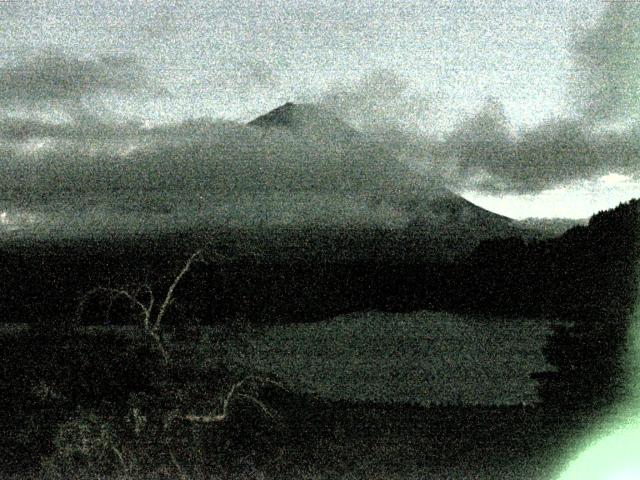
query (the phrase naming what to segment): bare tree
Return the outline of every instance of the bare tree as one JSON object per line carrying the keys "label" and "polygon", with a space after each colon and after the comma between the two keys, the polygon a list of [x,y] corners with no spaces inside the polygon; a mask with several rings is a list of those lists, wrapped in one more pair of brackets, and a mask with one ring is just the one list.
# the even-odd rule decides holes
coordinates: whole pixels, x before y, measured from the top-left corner
{"label": "bare tree", "polygon": [[[175,290],[195,263],[205,261],[200,249],[188,258],[185,264],[170,284],[161,302],[157,302],[152,287],[147,281],[129,289],[99,286],[86,293],[80,300],[77,311],[77,319],[80,320],[89,300],[97,295],[105,295],[109,301],[108,312],[116,300],[123,299],[139,312],[144,333],[153,343],[162,356],[163,365],[168,368],[172,366],[172,361],[161,334],[163,321],[170,307],[175,301]],[[272,420],[276,420],[276,411],[257,398],[254,388],[270,384],[286,390],[288,389],[279,382],[263,376],[249,375],[233,384],[222,399],[218,411],[202,413],[189,412],[189,408],[178,409],[164,415],[164,422],[165,431],[176,419],[191,424],[220,424],[230,418],[232,404],[241,400],[249,402],[257,406],[264,415]],[[189,478],[180,464],[172,448],[168,446],[172,465],[180,479]],[[136,423],[136,434],[140,434],[145,421]],[[121,451],[112,450],[123,465]],[[133,415],[143,418],[137,408],[134,408]]]}
{"label": "bare tree", "polygon": [[201,249],[191,255],[183,267],[173,280],[166,293],[156,313],[154,309],[156,301],[152,287],[147,283],[137,286],[131,290],[100,286],[89,291],[80,300],[77,311],[77,317],[79,321],[89,300],[99,294],[104,294],[110,299],[109,310],[116,299],[121,298],[126,300],[135,308],[139,310],[145,334],[151,339],[162,356],[164,364],[168,365],[170,358],[162,340],[161,331],[162,322],[168,309],[175,302],[175,289],[196,261],[204,261]]}
{"label": "bare tree", "polygon": [[[152,339],[154,344],[162,356],[164,365],[169,366],[170,356],[163,342],[161,331],[162,322],[169,308],[175,302],[175,289],[192,267],[195,262],[204,262],[201,249],[192,254],[169,286],[160,306],[155,310],[156,300],[153,290],[148,282],[138,285],[132,289],[117,288],[100,286],[89,291],[80,300],[77,311],[77,317],[79,321],[89,299],[99,294],[105,294],[110,300],[108,311],[118,298],[123,298],[140,312],[142,324],[145,334]],[[222,409],[220,413],[199,415],[193,414],[179,415],[173,418],[181,418],[192,423],[215,423],[225,421],[229,416],[231,403],[239,399],[244,399],[258,406],[264,414],[270,418],[275,418],[274,411],[254,396],[244,391],[249,384],[258,385],[272,384],[286,390],[285,385],[268,378],[249,375],[231,386],[221,405]]]}

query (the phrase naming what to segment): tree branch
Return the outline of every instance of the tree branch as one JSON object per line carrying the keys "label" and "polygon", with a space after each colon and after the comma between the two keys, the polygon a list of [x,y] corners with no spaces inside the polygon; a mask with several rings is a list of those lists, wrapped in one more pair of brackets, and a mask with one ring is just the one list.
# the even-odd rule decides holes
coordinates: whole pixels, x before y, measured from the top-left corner
{"label": "tree branch", "polygon": [[172,449],[169,449],[169,454],[171,459],[174,466],[178,472],[179,478],[182,480],[188,480],[188,477],[178,462],[174,453]]}
{"label": "tree branch", "polygon": [[238,397],[242,397],[247,399],[254,403],[270,418],[274,420],[275,420],[275,415],[273,411],[267,407],[267,405],[256,398],[250,395],[246,394],[238,394]]}
{"label": "tree branch", "polygon": [[[174,279],[167,292],[163,302],[154,320],[152,320],[152,315],[155,303],[155,297],[152,289],[148,282],[136,286],[134,290],[130,291],[123,289],[99,286],[86,293],[81,299],[78,306],[76,315],[79,323],[88,299],[94,295],[102,292],[108,295],[110,302],[108,309],[110,311],[112,303],[116,298],[121,297],[125,298],[133,305],[140,309],[142,316],[142,322],[145,333],[153,340],[163,359],[163,364],[168,365],[169,361],[169,354],[164,346],[160,333],[160,328],[162,320],[168,308],[174,301],[174,291],[181,280],[190,269],[193,263],[201,257],[201,250],[198,250],[191,256],[178,274]],[[147,291],[147,303],[145,304],[140,298],[143,290]]]}
{"label": "tree branch", "polygon": [[108,287],[96,287],[85,294],[80,300],[77,311],[77,318],[80,320],[86,304],[89,299],[90,298],[98,293],[103,292],[109,295],[110,300],[112,301],[119,297],[123,297],[130,301],[134,305],[140,308],[145,325],[148,324],[151,314],[151,310],[150,306],[144,305],[136,296],[125,290]]}
{"label": "tree branch", "polygon": [[162,343],[162,339],[160,335],[157,331],[153,330],[147,330],[147,334],[155,341],[156,346],[160,352],[163,358],[163,362],[165,366],[169,364],[170,358],[168,353],[164,347]]}
{"label": "tree branch", "polygon": [[191,267],[194,262],[201,256],[202,251],[198,250],[189,258],[185,265],[173,281],[169,288],[155,320],[152,330],[158,330],[168,307],[173,301],[173,297],[174,291],[178,284]]}
{"label": "tree branch", "polygon": [[118,459],[122,467],[125,474],[129,473],[128,472],[128,468],[126,462],[125,462],[123,453],[113,444],[111,444],[111,448],[114,453]]}
{"label": "tree branch", "polygon": [[207,424],[210,423],[219,423],[225,421],[227,417],[223,414],[211,415],[203,415],[187,414],[187,415],[180,417],[190,422]]}
{"label": "tree branch", "polygon": [[242,397],[254,403],[271,419],[275,419],[275,413],[263,402],[251,395],[243,393],[238,393],[241,388],[250,380],[260,383],[269,383],[277,386],[285,390],[289,390],[285,386],[278,382],[267,378],[250,375],[241,380],[233,385],[227,394],[223,402],[222,412],[218,414],[201,415],[189,414],[179,417],[188,421],[196,423],[219,423],[225,421],[229,416],[230,405],[235,398]]}

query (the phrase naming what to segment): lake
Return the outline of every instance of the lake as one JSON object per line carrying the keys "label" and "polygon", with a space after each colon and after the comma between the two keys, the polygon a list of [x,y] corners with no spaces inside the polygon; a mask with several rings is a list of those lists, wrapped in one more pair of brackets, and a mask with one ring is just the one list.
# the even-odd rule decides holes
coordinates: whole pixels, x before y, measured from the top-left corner
{"label": "lake", "polygon": [[[271,326],[247,336],[240,365],[275,374],[298,390],[337,400],[355,400],[381,402],[406,402],[424,405],[437,404],[464,404],[497,405],[529,403],[537,401],[536,382],[529,378],[529,373],[551,369],[541,351],[551,332],[549,320],[489,318],[427,311],[402,314],[374,312],[352,314],[317,323]],[[236,362],[241,355],[233,355]]]}
{"label": "lake", "polygon": [[[426,311],[408,313],[361,312],[342,316],[321,322],[270,326],[252,330],[240,336],[227,347],[227,361],[238,371],[259,371],[276,375],[293,389],[331,399],[382,402],[403,402],[423,405],[444,404],[501,405],[525,404],[537,402],[536,381],[529,378],[531,372],[551,370],[541,351],[551,333],[550,321],[540,319],[509,319]],[[121,334],[137,336],[141,331],[135,327],[116,327],[94,326],[85,328],[96,332],[116,328]],[[23,324],[3,324],[1,331],[17,333],[27,327]],[[213,329],[211,338],[218,338],[218,327],[204,327]]]}

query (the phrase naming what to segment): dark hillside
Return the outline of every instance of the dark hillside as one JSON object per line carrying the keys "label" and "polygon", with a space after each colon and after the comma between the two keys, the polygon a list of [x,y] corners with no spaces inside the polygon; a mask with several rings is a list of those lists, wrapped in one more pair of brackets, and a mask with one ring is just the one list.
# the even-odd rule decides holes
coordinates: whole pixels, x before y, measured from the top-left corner
{"label": "dark hillside", "polygon": [[595,408],[601,404],[609,404],[624,394],[625,374],[622,363],[632,314],[638,294],[638,273],[640,245],[640,201],[632,200],[611,210],[594,215],[587,226],[575,226],[556,239],[535,241],[528,244],[516,238],[483,242],[465,263],[457,266],[446,289],[452,293],[442,306],[446,308],[458,308],[469,311],[529,316],[543,316],[561,321],[545,353],[550,363],[558,368],[559,372],[542,374],[541,396],[546,400]]}

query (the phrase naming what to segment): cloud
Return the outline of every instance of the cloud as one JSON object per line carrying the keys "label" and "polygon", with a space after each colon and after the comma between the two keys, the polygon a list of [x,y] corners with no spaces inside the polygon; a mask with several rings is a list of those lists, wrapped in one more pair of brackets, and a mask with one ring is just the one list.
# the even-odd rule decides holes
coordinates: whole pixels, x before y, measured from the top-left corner
{"label": "cloud", "polygon": [[498,99],[489,97],[479,112],[461,120],[455,128],[440,141],[423,132],[405,127],[404,122],[428,121],[432,105],[425,99],[405,94],[408,85],[399,76],[387,71],[368,75],[350,87],[335,88],[323,95],[322,104],[366,131],[379,146],[418,172],[424,172],[432,177],[443,177],[453,189],[509,193],[532,193],[616,171],[629,172],[633,170],[632,158],[640,152],[637,134],[631,132],[598,134],[580,119],[559,118],[516,133],[509,121],[504,107]]}
{"label": "cloud", "polygon": [[38,111],[50,113],[54,111],[77,118],[85,118],[94,116],[101,110],[98,100],[106,96],[113,96],[147,98],[166,94],[164,90],[149,79],[144,68],[135,56],[103,55],[93,58],[77,58],[52,50],[45,50],[34,55],[26,56],[0,67],[0,99],[5,109],[31,112]]}
{"label": "cloud", "polygon": [[637,60],[640,53],[640,5],[636,2],[616,2],[610,4],[595,24],[581,29],[574,35],[572,48],[574,67],[570,91],[575,109],[573,116],[551,119],[540,125],[523,130],[516,135],[507,123],[503,108],[497,101],[488,101],[486,107],[471,118],[462,121],[437,150],[438,164],[447,166],[444,170],[448,176],[449,181],[460,188],[492,193],[508,193],[531,194],[592,180],[604,175],[615,174],[640,177],[640,78]]}
{"label": "cloud", "polygon": [[462,170],[471,170],[481,168],[491,171],[498,169],[508,161],[513,147],[513,139],[510,132],[503,106],[496,99],[490,98],[482,110],[475,115],[462,121],[448,137],[445,142],[453,154],[452,157]]}
{"label": "cloud", "polygon": [[355,82],[338,84],[332,87],[321,96],[319,103],[324,107],[333,110],[337,115],[364,130],[374,131],[385,130],[414,130],[418,125],[425,124],[433,113],[434,106],[430,99],[411,90],[409,82],[393,71],[381,69],[370,72]]}
{"label": "cloud", "polygon": [[155,4],[148,9],[148,15],[141,18],[138,27],[138,32],[145,40],[160,41],[165,41],[173,36],[180,34],[179,12],[180,14],[189,3],[176,0],[170,4],[162,3]]}
{"label": "cloud", "polygon": [[602,121],[615,120],[640,114],[640,69],[638,63],[640,52],[640,4],[636,2],[611,2],[597,23],[591,27],[583,29],[575,36],[573,48],[576,78],[572,86],[578,112],[590,121]]}
{"label": "cloud", "polygon": [[0,2],[0,22],[8,19],[12,19],[18,17],[22,14],[24,14],[24,10],[28,8],[27,2],[9,1],[4,1]]}
{"label": "cloud", "polygon": [[227,55],[218,55],[215,59],[208,73],[207,80],[212,88],[220,90],[238,90],[243,91],[254,88],[265,88],[276,87],[281,83],[281,79],[277,69],[265,60],[254,56],[248,55],[242,57],[229,54]]}
{"label": "cloud", "polygon": [[144,77],[140,66],[134,57],[105,55],[92,59],[79,59],[52,51],[48,51],[0,68],[0,99],[7,101],[15,100],[28,102],[29,101],[66,100],[103,92],[132,93],[148,90],[150,86]]}
{"label": "cloud", "polygon": [[37,139],[48,138],[63,141],[71,141],[80,143],[101,140],[105,141],[110,140],[126,141],[131,138],[139,137],[144,130],[141,122],[134,121],[115,123],[102,120],[95,116],[83,118],[83,122],[53,122],[32,118],[6,116],[0,118],[0,141],[11,144]]}
{"label": "cloud", "polygon": [[18,212],[29,211],[37,218],[55,221],[56,228],[71,232],[83,228],[103,230],[99,225],[101,218],[107,224],[114,220],[143,229],[160,222],[163,228],[183,227],[199,223],[211,225],[283,224],[300,223],[403,225],[416,216],[414,206],[440,192],[428,178],[419,176],[379,145],[360,138],[336,140],[303,129],[294,131],[254,127],[231,122],[203,119],[148,128],[138,123],[55,124],[30,120],[13,121],[6,119],[0,125],[0,148],[3,161],[0,165],[0,211],[7,211],[7,218],[21,218]]}
{"label": "cloud", "polygon": [[[327,143],[325,139],[299,132],[295,134],[278,130],[266,130],[228,122],[202,120],[148,129],[131,124],[102,130],[76,131],[72,128],[53,130],[43,137],[53,140],[45,147],[27,152],[16,147],[42,137],[48,127],[44,124],[35,135],[14,140],[7,149],[12,152],[4,163],[0,182],[3,192],[37,191],[55,195],[57,191],[74,192],[93,192],[155,190],[167,191],[188,189],[215,192],[223,196],[257,192],[335,192],[360,194],[375,198],[393,199],[394,194],[410,188],[414,182],[402,164],[382,150],[360,142]],[[18,176],[17,171],[24,167],[26,171]]]}
{"label": "cloud", "polygon": [[508,126],[501,106],[494,101],[490,101],[485,108],[473,117],[461,123],[438,148],[439,162],[449,166],[449,180],[460,188],[492,192],[521,193],[534,193],[568,184],[591,179],[611,172],[630,175],[639,174],[638,161],[640,154],[640,128],[606,132],[593,129],[581,119],[554,119],[514,135]]}
{"label": "cloud", "polygon": [[289,62],[281,55],[263,45],[252,48],[245,39],[241,41],[234,39],[239,26],[234,24],[226,15],[233,16],[237,5],[229,5],[214,7],[208,2],[197,2],[193,0],[175,0],[168,3],[164,2],[156,3],[145,8],[134,26],[135,35],[140,38],[142,43],[149,43],[165,57],[172,57],[171,63],[175,65],[181,56],[196,61],[189,68],[194,74],[194,81],[200,91],[228,91],[233,90],[236,95],[241,92],[246,94],[247,90],[276,87],[281,83],[281,72],[290,69]]}
{"label": "cloud", "polygon": [[550,119],[539,125],[516,132],[509,124],[502,105],[496,99],[489,99],[481,110],[470,118],[461,120],[444,141],[431,148],[432,156],[431,164],[438,166],[440,173],[459,189],[502,194],[532,194],[569,185],[574,185],[613,173],[630,176],[640,176],[640,72],[637,60],[640,55],[640,4],[636,2],[612,2],[595,24],[577,31],[573,38],[572,48],[574,68],[569,91],[575,108],[572,115]]}

